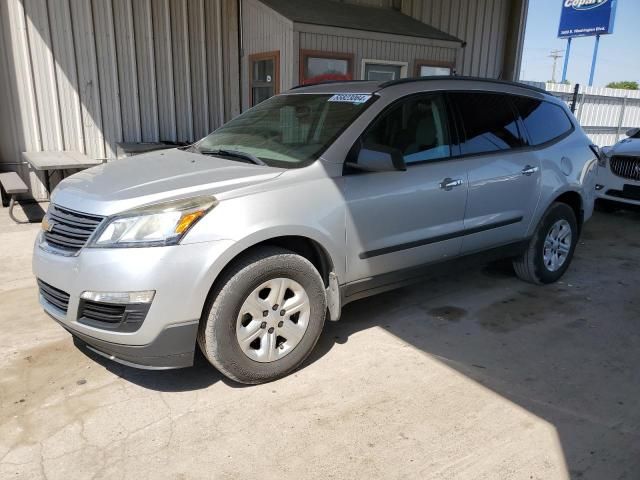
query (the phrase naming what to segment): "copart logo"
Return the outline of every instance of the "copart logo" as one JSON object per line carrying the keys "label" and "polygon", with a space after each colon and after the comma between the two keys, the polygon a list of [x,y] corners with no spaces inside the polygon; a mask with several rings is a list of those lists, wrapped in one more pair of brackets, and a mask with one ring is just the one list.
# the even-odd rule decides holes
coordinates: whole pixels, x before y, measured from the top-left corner
{"label": "copart logo", "polygon": [[576,10],[587,10],[596,8],[601,6],[610,0],[565,0],[564,4],[565,8],[572,8]]}

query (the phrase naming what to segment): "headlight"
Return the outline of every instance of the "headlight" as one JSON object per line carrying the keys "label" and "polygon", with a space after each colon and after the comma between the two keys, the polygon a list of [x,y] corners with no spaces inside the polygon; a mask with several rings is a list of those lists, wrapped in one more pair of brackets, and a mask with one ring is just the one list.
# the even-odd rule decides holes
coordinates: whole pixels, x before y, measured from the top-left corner
{"label": "headlight", "polygon": [[216,198],[206,196],[174,201],[147,206],[128,211],[108,219],[107,223],[97,231],[93,240],[89,246],[94,247],[139,247],[175,245],[198,220],[217,204]]}

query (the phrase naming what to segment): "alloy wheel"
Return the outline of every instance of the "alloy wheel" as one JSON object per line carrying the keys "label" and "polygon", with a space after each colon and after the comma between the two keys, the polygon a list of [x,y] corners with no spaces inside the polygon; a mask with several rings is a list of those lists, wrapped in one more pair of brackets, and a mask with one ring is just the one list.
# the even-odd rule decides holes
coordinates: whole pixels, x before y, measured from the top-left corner
{"label": "alloy wheel", "polygon": [[561,219],[554,223],[551,227],[544,241],[543,254],[543,258],[545,266],[549,271],[554,272],[560,269],[566,261],[570,253],[572,242],[572,232],[571,227],[568,221]]}
{"label": "alloy wheel", "polygon": [[309,298],[304,288],[297,282],[288,278],[276,278],[264,282],[250,293],[241,306],[236,323],[236,336],[239,346],[246,356],[255,361],[265,363],[277,361],[291,352],[302,340],[309,324],[309,319],[311,311]]}

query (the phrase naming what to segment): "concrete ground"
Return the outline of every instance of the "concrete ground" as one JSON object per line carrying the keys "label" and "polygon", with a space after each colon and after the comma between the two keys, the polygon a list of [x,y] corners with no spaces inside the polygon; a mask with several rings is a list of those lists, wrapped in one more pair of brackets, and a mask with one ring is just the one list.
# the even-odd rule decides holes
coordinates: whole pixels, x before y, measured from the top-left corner
{"label": "concrete ground", "polygon": [[202,359],[191,369],[163,372],[141,371],[113,364],[76,349],[69,335],[40,310],[29,258],[38,225],[12,225],[3,208],[0,214],[0,478],[95,479],[117,478],[152,479],[414,478],[425,479],[640,479],[640,212],[600,213],[587,225],[571,269],[561,283],[541,288],[519,282],[507,266],[498,264],[434,280],[348,305],[340,323],[328,324],[315,353],[303,368],[287,379],[248,388],[227,381]]}

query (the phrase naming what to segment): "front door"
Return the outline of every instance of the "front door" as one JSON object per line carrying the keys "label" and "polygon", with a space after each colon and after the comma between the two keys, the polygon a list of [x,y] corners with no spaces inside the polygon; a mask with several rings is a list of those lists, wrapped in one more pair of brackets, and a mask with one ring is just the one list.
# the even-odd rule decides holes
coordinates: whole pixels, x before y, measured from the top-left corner
{"label": "front door", "polygon": [[374,144],[395,148],[401,151],[407,165],[407,171],[376,172],[372,173],[346,172],[344,180],[344,192],[347,209],[347,282],[354,282],[444,259],[458,255],[461,248],[464,214],[467,196],[467,182],[466,161],[451,159],[449,124],[443,95],[437,94],[419,94],[399,101],[386,110],[367,130],[361,140],[362,145]]}
{"label": "front door", "polygon": [[250,72],[250,106],[254,106],[278,93],[279,93],[279,77],[280,61],[279,50],[273,52],[269,52],[251,55],[249,56]]}
{"label": "front door", "polygon": [[462,253],[469,253],[514,242],[524,238],[539,200],[541,184],[540,162],[535,152],[525,149],[527,141],[510,98],[506,95],[494,93],[456,92],[449,95],[457,109],[464,137],[460,147],[462,155],[469,155],[467,162],[469,189],[465,220],[465,235],[462,247]]}

